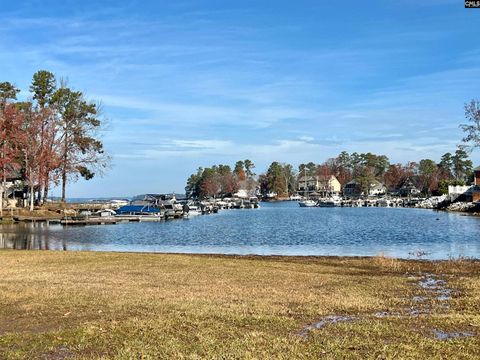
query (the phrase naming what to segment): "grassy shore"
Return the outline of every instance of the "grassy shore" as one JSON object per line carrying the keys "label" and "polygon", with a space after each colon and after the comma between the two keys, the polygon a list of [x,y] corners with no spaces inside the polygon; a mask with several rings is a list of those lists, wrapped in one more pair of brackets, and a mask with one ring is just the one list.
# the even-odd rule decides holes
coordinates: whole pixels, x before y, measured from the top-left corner
{"label": "grassy shore", "polygon": [[325,358],[329,359],[350,358],[478,358],[480,346],[480,262],[464,260],[439,262],[403,261],[384,258],[250,257],[150,254],[12,251],[3,249],[0,253],[0,359],[106,359],[217,358],[221,359],[254,358]]}

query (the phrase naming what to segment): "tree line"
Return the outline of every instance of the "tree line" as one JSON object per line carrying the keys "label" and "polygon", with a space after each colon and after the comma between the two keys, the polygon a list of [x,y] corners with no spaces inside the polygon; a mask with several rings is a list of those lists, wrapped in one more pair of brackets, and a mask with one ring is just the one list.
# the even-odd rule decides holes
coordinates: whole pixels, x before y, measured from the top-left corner
{"label": "tree line", "polygon": [[321,180],[326,180],[334,175],[342,186],[353,180],[359,184],[363,192],[367,193],[374,182],[381,182],[390,190],[399,189],[408,179],[414,182],[418,188],[426,194],[445,193],[449,185],[461,185],[473,181],[473,165],[466,151],[458,148],[454,153],[445,153],[438,164],[432,159],[423,159],[418,162],[409,162],[405,164],[391,164],[387,156],[370,153],[349,153],[345,151],[341,152],[337,157],[331,158],[320,164],[312,162],[300,164],[296,170],[291,164],[276,162],[272,162],[267,171],[258,177],[259,185],[262,194],[275,193],[283,198],[297,192],[299,178],[312,176],[317,177]]}
{"label": "tree line", "polygon": [[109,165],[109,157],[105,151],[99,136],[103,123],[97,104],[86,99],[84,94],[67,86],[65,81],[58,82],[54,74],[44,69],[34,73],[29,89],[30,95],[27,101],[16,101],[20,90],[10,82],[0,82],[0,157],[1,199],[6,200],[6,182],[10,179],[20,179],[28,193],[30,208],[33,209],[34,203],[41,204],[48,198],[51,187],[61,185],[62,190],[61,199],[64,203],[66,196],[66,186],[69,181],[77,180],[79,176],[89,180],[98,173],[102,173]]}
{"label": "tree line", "polygon": [[465,134],[461,145],[453,152],[443,154],[439,162],[426,158],[417,162],[397,163],[391,163],[386,155],[369,153],[362,153],[342,151],[338,156],[329,159],[319,164],[313,162],[303,163],[296,168],[291,164],[276,161],[272,162],[266,171],[257,177],[251,170],[253,163],[248,160],[236,162],[233,172],[227,165],[218,165],[205,169],[199,168],[196,174],[192,174],[188,180],[186,189],[187,195],[195,197],[225,196],[234,193],[241,188],[249,190],[258,189],[263,196],[273,192],[280,197],[286,197],[297,192],[299,178],[303,176],[315,176],[325,180],[331,176],[335,176],[342,186],[353,180],[359,184],[363,192],[367,193],[372,185],[377,181],[382,183],[390,190],[397,190],[408,180],[426,195],[438,194],[447,194],[449,185],[464,185],[473,182],[473,164],[469,157],[469,152],[475,148],[480,147],[480,102],[475,99],[465,105],[465,117],[468,123],[460,125]]}
{"label": "tree line", "polygon": [[405,164],[391,164],[387,156],[370,153],[350,153],[343,151],[337,156],[319,164],[312,162],[302,163],[295,169],[293,165],[276,161],[272,162],[266,171],[257,177],[253,172],[254,165],[250,160],[238,161],[232,169],[229,165],[217,165],[207,168],[200,168],[188,178],[185,189],[187,197],[196,198],[202,198],[230,196],[242,189],[249,191],[258,189],[261,194],[275,193],[281,197],[287,197],[297,192],[299,180],[303,177],[317,177],[321,180],[326,180],[333,175],[337,178],[342,186],[353,180],[357,181],[364,192],[368,192],[371,185],[377,181],[382,183],[390,190],[398,189],[408,180],[413,181],[421,191],[427,194],[444,193],[448,192],[448,185],[463,185],[473,180],[473,164],[465,150],[459,148],[453,153],[445,153],[438,164],[432,159],[423,159],[418,162],[409,162]]}
{"label": "tree line", "polygon": [[235,193],[240,189],[245,189],[250,191],[255,190],[256,185],[254,169],[255,165],[250,159],[237,161],[232,169],[229,165],[214,165],[208,168],[198,168],[196,173],[190,175],[185,188],[186,194],[189,198],[196,198],[223,197],[230,196]]}

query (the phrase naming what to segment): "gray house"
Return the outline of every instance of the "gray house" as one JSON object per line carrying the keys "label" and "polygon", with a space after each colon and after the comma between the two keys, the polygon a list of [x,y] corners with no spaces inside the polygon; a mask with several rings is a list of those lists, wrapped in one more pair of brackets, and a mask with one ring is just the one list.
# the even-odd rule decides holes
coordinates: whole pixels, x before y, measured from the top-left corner
{"label": "gray house", "polygon": [[352,198],[357,198],[361,196],[362,194],[362,189],[360,183],[355,180],[353,180],[344,185],[343,194],[345,197]]}

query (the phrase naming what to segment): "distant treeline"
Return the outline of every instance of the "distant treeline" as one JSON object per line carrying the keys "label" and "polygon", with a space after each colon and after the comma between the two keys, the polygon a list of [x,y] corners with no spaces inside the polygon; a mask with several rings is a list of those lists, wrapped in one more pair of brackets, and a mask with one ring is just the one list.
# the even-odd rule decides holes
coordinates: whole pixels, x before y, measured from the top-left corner
{"label": "distant treeline", "polygon": [[186,192],[188,197],[201,198],[229,196],[241,189],[252,192],[257,189],[261,194],[275,193],[279,196],[284,197],[297,193],[299,178],[314,176],[325,179],[334,175],[343,186],[352,180],[356,180],[361,186],[363,191],[368,192],[370,186],[376,181],[383,183],[389,190],[398,189],[407,179],[413,181],[425,194],[440,193],[446,193],[449,184],[462,185],[473,181],[473,165],[466,151],[458,148],[454,153],[445,153],[438,164],[432,159],[423,159],[418,162],[409,162],[405,164],[391,164],[387,156],[370,153],[354,153],[350,154],[344,151],[337,156],[319,164],[312,162],[300,164],[296,170],[291,164],[276,162],[272,162],[266,172],[256,176],[253,172],[254,165],[250,160],[238,161],[233,168],[227,165],[215,165],[209,168],[199,168],[196,173],[191,175],[187,181]]}
{"label": "distant treeline", "polygon": [[300,164],[296,170],[293,165],[275,161],[268,167],[267,171],[257,176],[253,172],[254,164],[251,160],[238,161],[232,170],[229,165],[215,165],[210,168],[199,168],[196,173],[191,175],[187,181],[186,192],[188,196],[198,198],[230,195],[242,189],[252,192],[257,191],[263,195],[274,193],[281,197],[286,197],[297,192],[299,179],[303,176],[317,176],[325,179],[333,175],[337,178],[342,186],[353,180],[359,183],[363,191],[367,194],[371,185],[376,181],[383,183],[389,190],[397,189],[408,180],[414,183],[418,189],[427,195],[434,194],[444,194],[448,192],[448,185],[464,185],[473,182],[473,165],[469,157],[468,151],[480,147],[480,101],[472,100],[464,106],[467,123],[459,125],[465,134],[461,145],[452,153],[445,153],[438,163],[431,159],[423,159],[418,162],[409,162],[405,164],[392,164],[386,155],[381,155],[370,153],[350,153],[343,151],[337,156],[319,164],[312,162]]}
{"label": "distant treeline", "polygon": [[255,166],[251,160],[245,160],[237,161],[233,169],[228,165],[215,165],[209,168],[198,168],[197,172],[189,177],[185,189],[187,196],[193,198],[224,197],[235,193],[241,188],[251,191],[255,190],[257,184],[253,170]]}
{"label": "distant treeline", "polygon": [[67,181],[77,179],[79,175],[89,180],[98,172],[103,172],[110,160],[104,151],[102,143],[99,139],[99,131],[102,127],[102,123],[97,105],[86,100],[83,92],[72,90],[63,81],[58,85],[54,74],[48,71],[42,70],[34,73],[30,89],[30,97],[28,101],[17,101],[18,89],[10,82],[0,82],[0,157],[1,199],[5,198],[6,181],[20,180],[28,190],[31,208],[35,200],[38,204],[46,199],[51,185],[62,185],[62,199],[64,202]]}
{"label": "distant treeline", "polygon": [[437,192],[444,193],[447,189],[449,184],[465,184],[473,179],[473,165],[466,151],[458,148],[453,154],[447,153],[443,155],[439,164],[430,159],[423,159],[418,162],[409,162],[405,164],[391,164],[387,156],[368,153],[355,153],[350,154],[344,151],[334,158],[329,159],[319,165],[313,162],[300,165],[296,172],[291,164],[273,162],[265,173],[258,178],[261,193],[276,193],[280,196],[287,196],[297,191],[299,177],[306,176],[315,176],[326,179],[332,175],[336,177],[342,186],[353,180],[359,183],[363,191],[367,194],[371,185],[376,181],[383,183],[390,190],[398,189],[408,179],[412,180],[426,194],[431,194]]}

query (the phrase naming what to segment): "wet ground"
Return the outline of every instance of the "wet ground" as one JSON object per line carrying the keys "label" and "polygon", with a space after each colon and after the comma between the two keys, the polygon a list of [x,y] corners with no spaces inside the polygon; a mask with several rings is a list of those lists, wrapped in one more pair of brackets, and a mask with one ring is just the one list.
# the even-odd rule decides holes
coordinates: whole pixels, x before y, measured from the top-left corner
{"label": "wet ground", "polygon": [[[310,331],[311,331],[344,322],[358,321],[374,317],[377,318],[403,318],[435,315],[445,311],[451,307],[449,303],[454,293],[454,289],[450,288],[446,280],[434,274],[427,273],[414,276],[408,274],[408,279],[413,281],[413,285],[416,293],[411,299],[412,306],[400,312],[382,311],[371,314],[365,314],[356,316],[350,315],[330,315],[322,318],[315,322],[304,327],[298,334],[300,337],[307,337]],[[453,331],[448,331],[432,327],[431,332],[434,338],[441,341],[471,337],[475,335],[472,331],[459,330]]]}

